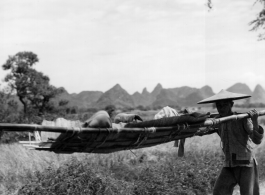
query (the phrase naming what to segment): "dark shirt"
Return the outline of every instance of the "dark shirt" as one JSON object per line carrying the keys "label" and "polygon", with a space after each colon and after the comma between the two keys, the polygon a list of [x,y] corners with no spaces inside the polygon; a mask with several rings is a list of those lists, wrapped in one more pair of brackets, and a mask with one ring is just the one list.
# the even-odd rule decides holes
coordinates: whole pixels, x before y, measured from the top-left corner
{"label": "dark shirt", "polygon": [[253,124],[251,118],[246,118],[248,119],[243,119],[239,120],[226,122],[218,125],[218,134],[221,139],[222,149],[225,156],[224,167],[230,167],[243,166],[252,167],[254,161],[257,164],[253,148],[256,144],[260,144],[262,140],[263,136],[263,129],[260,125],[258,131],[253,129]]}

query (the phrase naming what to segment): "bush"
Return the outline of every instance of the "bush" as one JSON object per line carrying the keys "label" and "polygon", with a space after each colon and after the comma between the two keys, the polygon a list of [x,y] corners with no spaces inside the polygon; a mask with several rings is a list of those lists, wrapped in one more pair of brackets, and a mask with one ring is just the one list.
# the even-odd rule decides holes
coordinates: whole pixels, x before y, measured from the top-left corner
{"label": "bush", "polygon": [[152,154],[157,156],[158,161],[150,161],[146,160],[141,163],[138,161],[128,161],[125,156],[116,156],[115,160],[106,156],[106,158],[100,158],[96,161],[88,160],[80,160],[73,158],[65,164],[57,169],[51,167],[42,172],[36,172],[34,177],[24,187],[20,189],[18,194],[107,194],[133,194],[137,195],[146,194],[186,194],[203,195],[211,192],[219,170],[222,165],[222,160],[220,154],[215,152],[200,152],[187,152],[185,158],[176,158],[176,153],[156,152]]}
{"label": "bush", "polygon": [[88,163],[83,163],[79,161],[75,158],[72,158],[68,163],[58,169],[55,169],[51,167],[47,168],[43,173],[36,172],[35,179],[31,181],[31,183],[25,186],[19,190],[18,194],[24,195],[33,194],[45,194],[49,195],[54,194],[54,195],[73,194],[127,194],[123,193],[129,190],[127,182],[118,182],[114,180],[110,177],[94,170]]}

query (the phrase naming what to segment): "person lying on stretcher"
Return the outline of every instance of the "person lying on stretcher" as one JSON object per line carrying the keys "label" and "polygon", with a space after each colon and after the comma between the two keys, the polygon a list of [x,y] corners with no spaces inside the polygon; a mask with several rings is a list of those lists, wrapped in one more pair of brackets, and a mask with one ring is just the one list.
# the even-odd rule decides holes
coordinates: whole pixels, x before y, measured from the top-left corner
{"label": "person lying on stretcher", "polygon": [[84,122],[83,127],[100,128],[121,128],[125,127],[137,128],[137,127],[141,128],[150,127],[173,126],[177,124],[184,123],[193,123],[205,121],[208,118],[212,116],[209,112],[207,113],[191,112],[186,109],[179,113],[174,109],[167,106],[162,109],[155,115],[153,120],[145,121],[137,114],[129,113],[120,113],[115,116],[113,116],[115,112],[113,108],[109,109],[102,110],[95,113],[94,115]]}

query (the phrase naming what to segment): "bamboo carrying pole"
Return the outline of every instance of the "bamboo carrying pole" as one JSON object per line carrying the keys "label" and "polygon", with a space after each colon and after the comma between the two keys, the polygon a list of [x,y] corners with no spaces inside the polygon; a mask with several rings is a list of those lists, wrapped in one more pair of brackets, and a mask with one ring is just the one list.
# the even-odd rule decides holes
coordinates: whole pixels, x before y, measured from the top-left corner
{"label": "bamboo carrying pole", "polygon": [[[17,132],[30,131],[43,131],[48,132],[69,133],[77,132],[88,133],[96,133],[100,131],[103,132],[121,133],[122,132],[126,133],[133,132],[141,133],[142,132],[151,133],[168,130],[185,130],[183,129],[206,127],[214,126],[221,123],[233,120],[239,120],[245,118],[249,118],[249,115],[247,113],[241,114],[233,115],[216,119],[213,118],[209,118],[205,121],[201,123],[189,125],[179,125],[171,127],[161,127],[139,128],[123,128],[119,129],[105,128],[78,128],[64,127],[50,126],[46,126],[30,124],[18,124],[0,123],[0,130],[5,131],[13,131]],[[265,115],[265,110],[257,112],[259,116],[261,116]]]}

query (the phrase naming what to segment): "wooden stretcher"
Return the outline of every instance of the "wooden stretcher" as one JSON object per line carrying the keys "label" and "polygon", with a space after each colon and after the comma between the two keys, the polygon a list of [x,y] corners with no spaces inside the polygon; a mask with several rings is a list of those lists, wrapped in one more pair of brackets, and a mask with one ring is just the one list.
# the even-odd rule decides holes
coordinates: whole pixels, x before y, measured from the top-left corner
{"label": "wooden stretcher", "polygon": [[[131,128],[93,128],[71,127],[50,126],[26,124],[14,124],[0,123],[0,130],[5,131],[14,131],[18,132],[27,131],[35,133],[35,141],[20,141],[21,144],[30,149],[49,151],[57,153],[72,153],[76,152],[87,153],[110,153],[124,150],[128,150],[149,147],[173,141],[195,136],[201,136],[211,134],[216,132],[217,128],[216,126],[221,123],[233,120],[239,120],[250,116],[247,114],[239,114],[226,117],[215,119],[217,118],[208,118],[203,122],[195,124],[179,124],[175,126],[161,127]],[[56,139],[42,140],[41,132],[47,132],[58,133],[58,137]],[[265,115],[265,110],[259,112],[259,116]]]}

